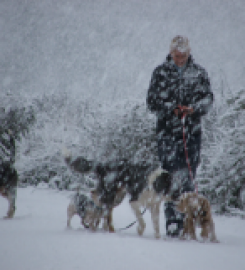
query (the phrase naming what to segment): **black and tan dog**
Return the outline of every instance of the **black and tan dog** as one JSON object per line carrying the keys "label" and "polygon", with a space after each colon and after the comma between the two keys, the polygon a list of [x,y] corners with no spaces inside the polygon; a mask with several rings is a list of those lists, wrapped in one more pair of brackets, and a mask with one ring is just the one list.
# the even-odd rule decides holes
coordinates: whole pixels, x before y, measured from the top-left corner
{"label": "black and tan dog", "polygon": [[10,164],[8,163],[3,163],[0,167],[0,194],[8,200],[9,205],[7,213],[6,218],[13,218],[16,209],[15,204],[17,188],[18,176],[16,169]]}
{"label": "black and tan dog", "polygon": [[112,209],[121,203],[126,193],[130,196],[130,204],[138,222],[138,234],[142,235],[145,228],[145,223],[140,211],[141,207],[147,207],[151,212],[156,239],[160,237],[159,222],[159,210],[162,200],[169,200],[167,195],[171,186],[171,176],[165,171],[161,169],[153,170],[153,166],[146,164],[132,164],[126,160],[104,163],[104,164],[88,160],[83,157],[78,157],[73,160],[70,153],[66,151],[65,160],[68,166],[74,170],[81,173],[94,172],[98,180],[98,187],[92,192],[94,201],[99,205],[102,205],[107,208],[108,212],[107,220],[109,229],[109,231],[115,231],[112,222]]}
{"label": "black and tan dog", "polygon": [[66,149],[62,151],[65,158],[66,164],[73,170],[80,173],[95,173],[96,177],[98,181],[97,187],[91,191],[91,197],[97,206],[106,209],[103,216],[104,221],[103,226],[104,230],[109,230],[109,232],[114,232],[113,220],[112,215],[113,209],[121,203],[124,198],[126,194],[125,188],[121,187],[118,181],[114,181],[118,178],[118,171],[121,171],[123,168],[123,163],[115,164],[107,163],[109,164],[103,164],[96,162],[88,160],[82,157],[78,157],[73,159],[70,152]]}
{"label": "black and tan dog", "polygon": [[177,210],[185,214],[184,226],[182,238],[190,237],[191,240],[197,240],[196,235],[196,225],[199,225],[201,228],[201,236],[204,240],[208,240],[208,239],[212,242],[218,242],[215,232],[215,227],[214,222],[212,217],[211,208],[208,200],[204,196],[193,193],[183,193],[179,199],[176,206]]}

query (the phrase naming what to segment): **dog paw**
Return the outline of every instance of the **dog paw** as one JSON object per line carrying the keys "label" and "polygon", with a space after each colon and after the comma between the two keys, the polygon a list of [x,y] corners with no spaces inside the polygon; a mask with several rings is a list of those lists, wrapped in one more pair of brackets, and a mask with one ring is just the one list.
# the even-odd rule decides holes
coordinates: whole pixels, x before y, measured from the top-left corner
{"label": "dog paw", "polygon": [[139,225],[137,229],[139,235],[142,235],[145,229],[145,225],[146,226],[144,223],[143,225]]}
{"label": "dog paw", "polygon": [[71,223],[69,219],[67,222],[67,227],[66,225],[67,229],[69,229],[71,228]]}
{"label": "dog paw", "polygon": [[160,233],[158,232],[154,234],[156,239],[160,239],[161,237]]}
{"label": "dog paw", "polygon": [[187,237],[184,235],[180,235],[179,238],[181,240],[187,240]]}
{"label": "dog paw", "polygon": [[116,232],[115,231],[114,227],[112,226],[109,227],[109,232],[112,233]]}
{"label": "dog paw", "polygon": [[220,241],[216,239],[211,239],[210,241],[213,243],[220,243]]}
{"label": "dog paw", "polygon": [[14,217],[15,210],[12,210],[8,211],[7,216],[6,214],[5,218],[10,219]]}

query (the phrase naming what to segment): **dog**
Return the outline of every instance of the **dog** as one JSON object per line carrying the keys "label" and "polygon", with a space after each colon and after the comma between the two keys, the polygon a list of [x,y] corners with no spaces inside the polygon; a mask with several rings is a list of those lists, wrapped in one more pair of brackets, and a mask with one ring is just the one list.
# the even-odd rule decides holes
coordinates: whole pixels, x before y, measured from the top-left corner
{"label": "dog", "polygon": [[[142,235],[145,229],[146,225],[140,210],[143,206],[151,211],[151,217],[153,225],[155,238],[160,238],[160,228],[159,224],[160,210],[160,206],[162,201],[170,201],[172,197],[168,195],[171,186],[172,178],[170,174],[166,171],[161,168],[158,168],[152,172],[147,176],[147,180],[143,189],[138,191],[138,192],[134,194],[129,189],[128,192],[131,195],[130,204],[138,222],[138,226],[137,229],[138,235]],[[135,194],[137,194],[136,198]]]}
{"label": "dog", "polygon": [[15,203],[16,199],[17,187],[18,178],[18,174],[15,168],[9,163],[5,162],[6,163],[3,162],[0,167],[0,193],[3,197],[7,199],[9,204],[7,213],[5,217],[6,218],[13,218],[15,213],[16,208]]}
{"label": "dog", "polygon": [[193,193],[183,193],[180,197],[176,205],[176,209],[181,212],[185,214],[184,227],[183,232],[181,238],[184,239],[189,236],[191,240],[197,240],[196,233],[196,225],[199,225],[201,228],[201,237],[205,240],[210,239],[211,242],[218,242],[215,232],[215,227],[211,212],[211,208],[208,200],[204,196]]}
{"label": "dog", "polygon": [[62,153],[63,153],[65,161],[68,167],[77,172],[82,173],[94,173],[98,182],[97,187],[91,191],[91,196],[96,204],[97,205],[106,209],[105,213],[103,217],[104,221],[103,225],[103,229],[110,232],[114,232],[115,230],[113,223],[112,213],[114,208],[120,204],[124,198],[126,194],[125,189],[119,186],[119,182],[114,180],[118,178],[118,172],[121,172],[123,169],[123,162],[109,163],[104,164],[93,161],[88,160],[83,157],[77,157],[73,159],[71,154],[68,149],[63,149]]}
{"label": "dog", "polygon": [[101,219],[104,219],[103,229],[107,231],[114,232],[114,228],[112,224],[112,212],[113,208],[120,204],[125,195],[125,192],[122,188],[121,191],[117,193],[113,206],[113,207],[108,210],[107,208],[104,208],[99,199],[99,195],[97,194],[96,190],[92,190],[90,194],[80,194],[79,191],[74,195],[69,204],[67,208],[67,227],[71,229],[71,220],[73,216],[77,214],[81,218],[81,222],[84,228],[88,228],[94,231],[97,229]]}
{"label": "dog", "polygon": [[[161,169],[153,170],[152,165],[143,163],[141,164],[133,164],[126,160],[110,162],[104,164],[89,160],[88,160],[83,157],[72,158],[70,154],[65,154],[65,160],[66,164],[75,171],[82,173],[94,172],[98,179],[98,186],[95,191],[97,203],[105,206],[108,210],[108,217],[109,230],[114,231],[111,212],[115,205],[119,205],[126,193],[130,196],[130,205],[137,219],[138,223],[137,231],[139,235],[142,235],[146,226],[140,211],[140,208],[145,206],[147,208],[151,211],[152,220],[156,238],[160,238],[159,219],[160,205],[163,200],[169,200],[168,195],[167,195],[171,187],[171,176],[168,172]],[[115,199],[119,196],[120,200]],[[121,196],[117,195],[121,192]]]}
{"label": "dog", "polygon": [[94,232],[97,228],[103,215],[103,209],[95,204],[91,197],[85,194],[83,194],[78,191],[73,197],[70,202],[67,208],[67,227],[70,228],[71,226],[71,221],[72,217],[76,214],[81,218],[81,222],[85,228],[91,228]]}

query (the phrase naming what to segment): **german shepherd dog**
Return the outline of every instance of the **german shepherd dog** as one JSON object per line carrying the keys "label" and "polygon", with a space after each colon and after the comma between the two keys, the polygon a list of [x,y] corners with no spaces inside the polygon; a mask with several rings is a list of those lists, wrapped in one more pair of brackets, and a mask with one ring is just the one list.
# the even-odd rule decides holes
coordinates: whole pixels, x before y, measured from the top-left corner
{"label": "german shepherd dog", "polygon": [[140,209],[145,206],[151,211],[152,220],[155,232],[155,237],[160,238],[159,221],[159,210],[162,200],[169,200],[167,194],[169,193],[171,186],[171,176],[165,171],[161,169],[153,170],[152,165],[143,163],[141,164],[133,164],[126,160],[105,163],[105,164],[85,159],[84,157],[77,157],[74,160],[68,152],[65,155],[65,161],[67,165],[75,171],[82,173],[94,172],[98,180],[98,186],[92,193],[93,199],[98,205],[102,205],[108,209],[107,222],[110,232],[115,231],[112,222],[112,209],[116,206],[120,204],[126,194],[130,195],[130,204],[139,224],[137,230],[139,235],[143,234],[145,228],[145,224]]}
{"label": "german shepherd dog", "polygon": [[7,199],[9,204],[7,215],[6,214],[5,218],[13,218],[15,212],[16,206],[15,208],[16,193],[17,189],[18,175],[16,170],[11,164],[7,163],[3,163],[0,168],[0,193],[3,197]]}

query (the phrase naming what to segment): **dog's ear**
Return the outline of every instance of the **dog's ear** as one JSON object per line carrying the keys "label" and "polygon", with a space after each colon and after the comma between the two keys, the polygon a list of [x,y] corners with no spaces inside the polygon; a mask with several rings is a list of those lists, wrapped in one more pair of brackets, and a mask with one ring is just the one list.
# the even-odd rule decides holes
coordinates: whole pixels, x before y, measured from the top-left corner
{"label": "dog's ear", "polygon": [[203,212],[204,212],[208,213],[210,210],[210,206],[209,202],[206,198],[202,198],[202,199],[201,203]]}
{"label": "dog's ear", "polygon": [[93,162],[85,159],[86,158],[80,157],[78,157],[74,160],[70,160],[69,166],[76,171],[82,173],[86,173],[91,171],[93,167]]}

